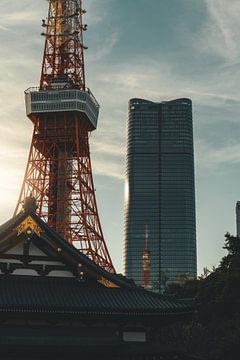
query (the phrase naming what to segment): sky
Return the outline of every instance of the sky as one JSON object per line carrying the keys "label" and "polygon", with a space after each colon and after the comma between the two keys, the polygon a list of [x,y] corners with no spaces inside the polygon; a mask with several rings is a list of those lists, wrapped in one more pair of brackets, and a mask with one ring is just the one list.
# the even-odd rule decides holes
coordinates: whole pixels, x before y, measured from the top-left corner
{"label": "sky", "polygon": [[[84,40],[88,48],[86,55],[86,73],[87,85],[92,91],[101,105],[98,129],[90,136],[91,153],[98,206],[106,242],[118,273],[122,271],[124,184],[126,127],[128,100],[133,97],[139,97],[158,102],[188,96],[193,102],[197,220],[198,265],[199,275],[204,267],[217,266],[223,254],[224,235],[227,231],[235,235],[235,202],[240,199],[240,20],[240,0],[84,0],[84,7],[88,10],[85,20],[89,27]],[[39,83],[44,38],[40,36],[42,19],[46,17],[48,5],[47,0],[0,0],[0,224],[8,219],[14,211],[24,174],[32,133],[32,124],[25,116],[24,90]]]}

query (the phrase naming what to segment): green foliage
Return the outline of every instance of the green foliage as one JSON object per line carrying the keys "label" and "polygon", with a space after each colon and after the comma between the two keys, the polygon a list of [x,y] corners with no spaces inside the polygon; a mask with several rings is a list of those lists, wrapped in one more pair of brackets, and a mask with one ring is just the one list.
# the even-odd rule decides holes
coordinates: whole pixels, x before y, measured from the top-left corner
{"label": "green foliage", "polygon": [[198,292],[198,289],[199,283],[197,279],[192,279],[190,280],[186,280],[186,282],[184,283],[180,283],[176,282],[174,283],[170,283],[167,287],[165,291],[165,294],[169,295],[173,295],[178,298],[195,298]]}
{"label": "green foliage", "polygon": [[183,325],[182,334],[185,334],[186,338],[191,339],[188,345],[188,349],[191,353],[203,356],[207,359],[220,360],[234,360],[239,358],[240,350],[240,238],[230,235],[228,232],[225,236],[225,242],[224,247],[227,251],[227,255],[222,258],[218,267],[211,270],[204,268],[203,273],[198,279],[171,284],[167,288],[165,293],[173,295],[179,298],[196,298],[198,305],[198,318],[191,323],[191,334],[189,334],[189,324]]}

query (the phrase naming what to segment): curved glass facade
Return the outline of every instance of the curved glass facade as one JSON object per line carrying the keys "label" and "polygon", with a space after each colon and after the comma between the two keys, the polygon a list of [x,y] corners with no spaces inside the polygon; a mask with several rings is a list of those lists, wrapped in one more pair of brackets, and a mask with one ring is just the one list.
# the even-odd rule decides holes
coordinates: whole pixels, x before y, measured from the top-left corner
{"label": "curved glass facade", "polygon": [[167,281],[173,281],[181,275],[196,276],[196,235],[195,212],[194,165],[193,142],[192,109],[191,99],[179,99],[167,102],[157,103],[141,99],[131,99],[129,103],[129,112],[127,138],[126,189],[125,208],[124,270],[127,277],[134,279],[138,285],[142,285],[143,275],[142,255],[145,244],[145,230],[148,225],[149,238],[148,247],[151,253],[151,285],[154,290],[160,290]]}

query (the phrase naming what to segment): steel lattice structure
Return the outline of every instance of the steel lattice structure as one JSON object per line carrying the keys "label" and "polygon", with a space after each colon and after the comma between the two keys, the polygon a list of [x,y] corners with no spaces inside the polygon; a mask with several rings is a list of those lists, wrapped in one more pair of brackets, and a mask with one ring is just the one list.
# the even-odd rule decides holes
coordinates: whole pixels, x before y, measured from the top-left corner
{"label": "steel lattice structure", "polygon": [[46,37],[40,84],[40,88],[30,88],[25,93],[27,114],[35,126],[24,180],[15,213],[20,211],[22,203],[27,196],[32,196],[36,198],[38,208],[37,212],[48,224],[68,241],[106,270],[111,272],[115,272],[110,256],[105,243],[97,209],[89,149],[89,134],[96,129],[99,109],[99,105],[89,89],[85,87],[84,55],[83,34],[87,27],[83,22],[82,17],[84,13],[81,0],[50,0],[48,18],[44,20],[42,25],[46,31],[42,35]]}
{"label": "steel lattice structure", "polygon": [[68,81],[70,86],[85,90],[84,50],[83,39],[83,32],[87,29],[87,25],[83,25],[82,15],[86,12],[82,7],[82,0],[51,0],[49,6],[49,11],[47,24],[43,19],[43,24],[42,26],[46,28],[46,33],[42,33],[46,37],[40,87],[42,89],[49,87],[56,76],[64,78]]}

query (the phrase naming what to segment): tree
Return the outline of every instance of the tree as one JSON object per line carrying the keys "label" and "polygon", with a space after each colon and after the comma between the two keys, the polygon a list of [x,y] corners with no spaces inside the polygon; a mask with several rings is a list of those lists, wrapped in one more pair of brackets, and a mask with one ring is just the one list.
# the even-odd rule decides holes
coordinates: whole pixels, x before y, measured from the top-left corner
{"label": "tree", "polygon": [[181,336],[189,340],[188,345],[188,352],[205,357],[206,359],[219,360],[224,360],[229,359],[234,360],[239,358],[240,348],[240,286],[240,238],[230,235],[228,232],[225,236],[224,248],[228,252],[221,260],[219,266],[211,271],[207,268],[203,268],[203,273],[198,279],[192,280],[187,280],[183,282],[171,284],[166,288],[166,293],[174,295],[179,298],[192,298],[196,297],[198,305],[198,316],[197,320],[191,322],[185,321],[182,327]]}

